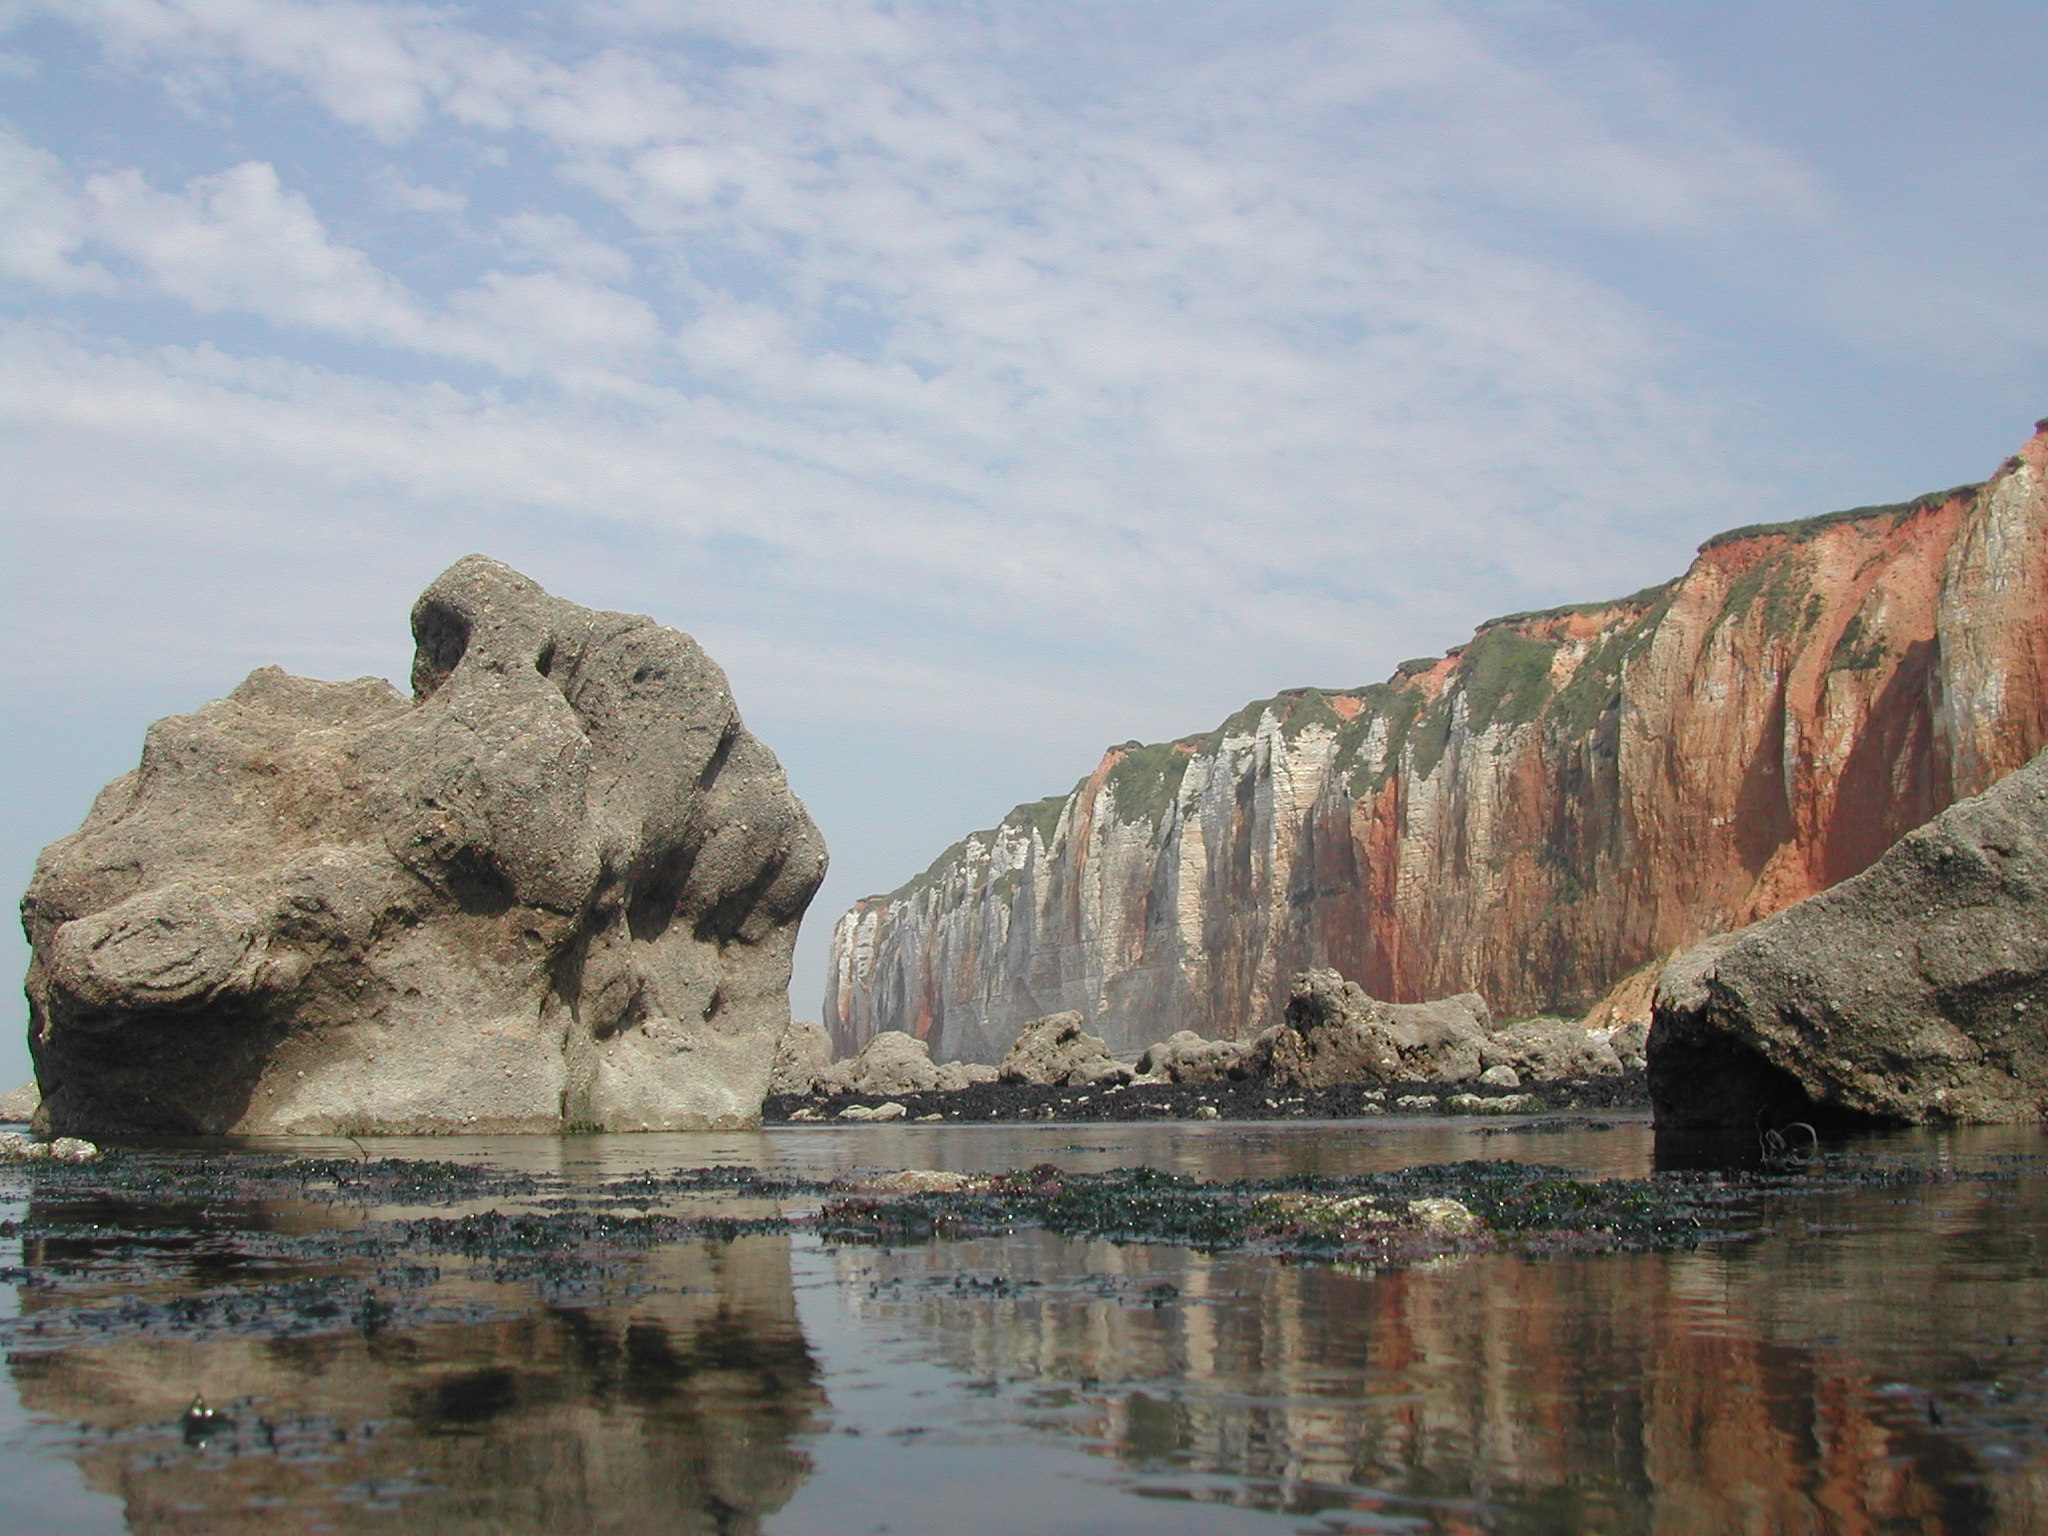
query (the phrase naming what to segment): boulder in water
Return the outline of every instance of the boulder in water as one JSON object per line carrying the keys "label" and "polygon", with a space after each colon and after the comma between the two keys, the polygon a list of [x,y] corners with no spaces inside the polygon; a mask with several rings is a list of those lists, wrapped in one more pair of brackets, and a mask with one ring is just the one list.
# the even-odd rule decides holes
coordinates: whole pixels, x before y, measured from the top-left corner
{"label": "boulder in water", "polygon": [[823,845],[772,755],[744,729],[722,672],[690,638],[646,618],[579,608],[497,562],[472,555],[439,576],[414,608],[413,698],[376,679],[320,683],[261,668],[224,699],[152,726],[139,768],[104,789],[80,831],[45,850],[22,908],[33,953],[27,984],[43,1129],[82,1133],[401,1133],[715,1128],[755,1122],[788,1017],[787,988],[796,924],[824,873]]}
{"label": "boulder in water", "polygon": [[820,1078],[829,1071],[832,1061],[831,1041],[822,1024],[814,1022],[792,1022],[777,1048],[772,1067],[769,1088],[770,1094],[810,1094]]}
{"label": "boulder in water", "polygon": [[943,1085],[939,1067],[931,1059],[927,1043],[902,1031],[883,1031],[872,1037],[855,1057],[833,1064],[817,1076],[817,1090],[826,1093],[855,1093],[871,1095],[893,1095],[935,1091]]}
{"label": "boulder in water", "polygon": [[1652,1106],[1661,1127],[1743,1126],[1790,1119],[1901,1122],[2011,1122],[2039,1120],[2048,1109],[2048,753],[1902,838],[1865,872],[1736,933],[1720,936],[1681,955],[1662,972],[1647,1055]]}
{"label": "boulder in water", "polygon": [[1484,1000],[1474,993],[1417,1004],[1390,1004],[1371,997],[1361,987],[1330,969],[1316,969],[1295,977],[1283,1022],[1252,1040],[1242,1068],[1246,1075],[1271,1078],[1281,1083],[1320,1088],[1348,1082],[1430,1081],[1452,1083],[1475,1079],[1482,1070],[1481,1051],[1488,1038],[1488,1012]]}
{"label": "boulder in water", "polygon": [[1224,1081],[1239,1073],[1248,1050],[1247,1042],[1208,1040],[1191,1030],[1181,1030],[1146,1048],[1135,1065],[1140,1078],[1179,1084],[1200,1084]]}
{"label": "boulder in water", "polygon": [[1481,1062],[1489,1070],[1502,1066],[1512,1069],[1521,1081],[1542,1081],[1618,1075],[1625,1067],[1605,1031],[1589,1030],[1576,1020],[1542,1016],[1494,1026],[1480,1049]]}
{"label": "boulder in water", "polygon": [[1114,1059],[1103,1040],[1085,1032],[1083,1016],[1074,1010],[1042,1017],[1025,1025],[999,1066],[1000,1081],[1045,1086],[1081,1086],[1103,1081],[1128,1081],[1133,1074],[1132,1066]]}

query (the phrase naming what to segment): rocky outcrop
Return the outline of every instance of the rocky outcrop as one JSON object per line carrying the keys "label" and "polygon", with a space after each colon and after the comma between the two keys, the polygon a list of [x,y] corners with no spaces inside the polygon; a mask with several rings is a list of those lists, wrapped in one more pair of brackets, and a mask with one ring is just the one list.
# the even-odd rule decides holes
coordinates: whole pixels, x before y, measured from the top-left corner
{"label": "rocky outcrop", "polygon": [[831,1041],[821,1025],[813,1021],[792,1022],[777,1048],[771,1069],[769,1094],[807,1094],[813,1091],[819,1079],[830,1070],[832,1063]]}
{"label": "rocky outcrop", "polygon": [[439,577],[414,607],[413,699],[375,678],[328,684],[259,669],[227,698],[151,727],[139,768],[102,791],[81,831],[45,850],[22,908],[33,956],[27,985],[43,1127],[77,1132],[336,1133],[665,1129],[738,1125],[755,1120],[788,1019],[787,984],[796,924],[824,872],[823,845],[772,755],[744,729],[721,670],[687,637],[645,618],[581,609],[496,562],[470,556]]}
{"label": "rocky outcrop", "polygon": [[40,1103],[40,1093],[32,1080],[0,1097],[0,1123],[26,1123],[33,1118]]}
{"label": "rocky outcrop", "polygon": [[885,1027],[912,1032],[946,1054],[995,1061],[1023,1021],[1070,1009],[1122,1057],[1180,1027],[1210,1038],[1247,1039],[1279,1014],[1294,972],[1328,966],[1396,1002],[1478,991],[1503,1015],[1579,1014],[1629,972],[1849,878],[1953,800],[1982,790],[2048,744],[2048,434],[2039,435],[1983,485],[1794,524],[1743,528],[1709,541],[1680,579],[1626,598],[1497,619],[1448,656],[1407,663],[1373,687],[1294,691],[1245,708],[1215,731],[1160,744],[1116,746],[1070,794],[1020,807],[994,829],[969,836],[901,890],[858,903],[835,932],[825,1021],[842,1053]]}
{"label": "rocky outcrop", "polygon": [[1604,1031],[1585,1029],[1576,1019],[1537,1018],[1499,1025],[1491,1030],[1480,1048],[1480,1061],[1486,1069],[1507,1068],[1517,1079],[1544,1081],[1617,1075],[1628,1067]]}
{"label": "rocky outcrop", "polygon": [[2048,1109],[2048,753],[1983,793],[1956,805],[1900,841],[1866,872],[1740,932],[1710,940],[1672,962],[1660,982],[1648,1053],[1650,1089],[1659,1125],[1687,1127],[1846,1117],[1898,1122],[2010,1122],[2040,1119]]}
{"label": "rocky outcrop", "polygon": [[873,1037],[857,1056],[831,1065],[815,1079],[814,1090],[829,1093],[854,1093],[874,1095],[889,1095],[935,1091],[942,1087],[942,1075],[923,1042],[899,1031],[885,1031]]}
{"label": "rocky outcrop", "polygon": [[1281,1084],[1318,1088],[1357,1082],[1464,1082],[1479,1076],[1489,1038],[1487,1006],[1475,993],[1408,1006],[1389,1004],[1369,996],[1359,985],[1323,968],[1295,977],[1282,1023],[1254,1037],[1237,1074],[1269,1079]]}
{"label": "rocky outcrop", "polygon": [[1244,1042],[1206,1040],[1192,1031],[1178,1031],[1165,1040],[1147,1047],[1136,1062],[1136,1072],[1142,1078],[1178,1084],[1200,1084],[1217,1082],[1243,1075],[1240,1069],[1249,1046]]}
{"label": "rocky outcrop", "polygon": [[[834,1063],[830,1058],[829,1044],[819,1024],[795,1025],[778,1054],[770,1092],[778,1094],[854,1094],[872,1096],[958,1090],[997,1079],[994,1066],[953,1061],[934,1064],[925,1043],[899,1031],[885,1031],[871,1038],[856,1056]],[[849,1118],[876,1118],[864,1113]]]}
{"label": "rocky outcrop", "polygon": [[1133,1068],[1113,1058],[1101,1039],[1085,1032],[1080,1014],[1065,1011],[1026,1024],[1001,1060],[998,1077],[1004,1082],[1042,1086],[1080,1086],[1102,1081],[1129,1081]]}

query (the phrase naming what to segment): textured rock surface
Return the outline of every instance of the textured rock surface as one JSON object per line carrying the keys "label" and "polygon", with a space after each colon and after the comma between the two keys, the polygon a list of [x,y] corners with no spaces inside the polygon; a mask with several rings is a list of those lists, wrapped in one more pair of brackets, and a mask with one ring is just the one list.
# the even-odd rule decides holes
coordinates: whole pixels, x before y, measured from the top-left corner
{"label": "textured rock surface", "polygon": [[1140,1076],[1164,1082],[1195,1084],[1217,1082],[1237,1074],[1249,1047],[1245,1042],[1206,1040],[1192,1031],[1180,1031],[1146,1049],[1138,1058],[1136,1069]]}
{"label": "textured rock surface", "polygon": [[885,1031],[873,1037],[856,1056],[829,1066],[814,1080],[817,1091],[828,1093],[899,1094],[931,1091],[944,1086],[939,1066],[932,1061],[925,1043],[899,1031]]}
{"label": "textured rock surface", "polygon": [[1661,1125],[1753,1125],[1758,1116],[1820,1118],[1832,1112],[1897,1121],[2005,1122],[2035,1120],[2048,1110],[2048,754],[1905,837],[1867,872],[1738,933],[1720,936],[1679,957],[1663,972],[1648,1053],[1652,1103]]}
{"label": "textured rock surface", "polygon": [[470,556],[439,577],[414,608],[413,700],[375,679],[321,683],[262,668],[225,699],[151,727],[139,768],[103,790],[81,831],[45,850],[22,908],[33,956],[27,983],[43,1125],[82,1132],[428,1132],[670,1128],[745,1124],[756,1118],[787,1018],[787,980],[797,921],[823,874],[823,846],[772,755],[744,730],[722,673],[688,637],[641,617],[592,611],[558,599],[498,562]]}
{"label": "textured rock surface", "polygon": [[2038,436],[1984,487],[1711,540],[1681,579],[1630,598],[1497,620],[1451,656],[1407,664],[1372,688],[1295,692],[1247,707],[1216,731],[1154,746],[1118,746],[1069,794],[1018,808],[995,829],[971,835],[897,893],[863,901],[838,922],[825,1019],[843,1053],[883,1027],[910,1030],[942,1053],[995,1061],[1023,1021],[1071,1008],[1120,1055],[1186,1027],[1212,1038],[1247,1039],[1277,1016],[1292,973],[1330,965],[1378,996],[1406,1001],[1476,989],[1503,1014],[1579,1013],[1628,972],[1859,873],[1902,833],[2024,763],[2048,741],[2048,436]]}
{"label": "textured rock surface", "polygon": [[831,1041],[822,1025],[815,1022],[792,1022],[777,1048],[770,1075],[770,1094],[809,1094],[832,1065]]}
{"label": "textured rock surface", "polygon": [[940,1088],[949,1091],[957,1091],[984,1084],[996,1082],[1000,1076],[998,1068],[990,1064],[949,1061],[939,1065]]}
{"label": "textured rock surface", "polygon": [[35,1084],[31,1081],[0,1097],[0,1123],[27,1123],[34,1115],[40,1103],[40,1094]]}
{"label": "textured rock surface", "polygon": [[1485,1067],[1506,1066],[1515,1072],[1518,1079],[1542,1081],[1619,1074],[1625,1065],[1604,1032],[1587,1030],[1576,1020],[1537,1018],[1494,1026],[1479,1053]]}
{"label": "textured rock surface", "polygon": [[1001,1081],[1042,1086],[1072,1086],[1108,1080],[1129,1080],[1133,1068],[1113,1058],[1101,1039],[1085,1032],[1080,1014],[1065,1012],[1035,1020],[1024,1027],[1000,1062],[999,1075]]}
{"label": "textured rock surface", "polygon": [[1283,1022],[1254,1038],[1237,1072],[1314,1089],[1355,1082],[1426,1081],[1456,1083],[1476,1078],[1482,1070],[1482,1054],[1489,1039],[1486,1005],[1476,994],[1401,1006],[1371,998],[1360,986],[1325,968],[1294,977]]}

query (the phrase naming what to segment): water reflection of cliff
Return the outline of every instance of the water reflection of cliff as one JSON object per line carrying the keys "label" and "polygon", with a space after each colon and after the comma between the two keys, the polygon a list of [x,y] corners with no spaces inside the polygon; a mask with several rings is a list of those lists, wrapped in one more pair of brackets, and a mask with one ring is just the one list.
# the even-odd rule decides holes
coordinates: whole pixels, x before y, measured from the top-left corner
{"label": "water reflection of cliff", "polygon": [[1420,1519],[1429,1530],[1644,1531],[1674,1536],[1809,1532],[2048,1531],[2047,1295],[2028,1235],[2045,1231],[2043,1200],[1993,1185],[1804,1206],[1798,1228],[1718,1252],[1524,1260],[1486,1258],[1381,1277],[1205,1257],[1181,1251],[1023,1241],[840,1256],[861,1306],[905,1313],[913,1331],[938,1339],[952,1366],[983,1379],[1041,1384],[1047,1423],[1078,1434],[1143,1477],[1145,1491],[1327,1514],[1341,1531],[1345,1509]]}
{"label": "water reflection of cliff", "polygon": [[[72,1451],[89,1487],[119,1496],[134,1533],[408,1532],[410,1536],[517,1536],[521,1533],[752,1532],[795,1491],[809,1465],[794,1443],[824,1400],[795,1315],[785,1237],[671,1245],[628,1261],[625,1294],[587,1306],[535,1306],[531,1287],[469,1277],[462,1259],[445,1264],[435,1303],[475,1317],[386,1332],[372,1325],[299,1337],[176,1336],[176,1303],[222,1281],[216,1265],[145,1266],[113,1282],[165,1323],[111,1343],[74,1343],[13,1353],[9,1364],[27,1410],[80,1426]],[[196,1391],[221,1413],[203,1432],[189,1432],[180,1417]],[[23,1312],[54,1303],[27,1291]],[[62,1305],[92,1301],[68,1286]]]}

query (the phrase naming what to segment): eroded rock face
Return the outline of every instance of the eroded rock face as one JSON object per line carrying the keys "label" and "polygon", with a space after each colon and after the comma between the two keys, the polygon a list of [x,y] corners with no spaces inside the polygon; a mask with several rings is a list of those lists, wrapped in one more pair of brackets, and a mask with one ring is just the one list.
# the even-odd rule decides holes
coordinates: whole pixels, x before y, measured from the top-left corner
{"label": "eroded rock face", "polygon": [[1328,969],[1316,969],[1294,977],[1283,1022],[1254,1038],[1238,1072],[1312,1088],[1351,1082],[1426,1081],[1456,1083],[1476,1078],[1482,1070],[1482,1052],[1488,1040],[1488,1012],[1484,1000],[1472,993],[1418,1004],[1390,1004],[1371,997],[1357,984]]}
{"label": "eroded rock face", "polygon": [[1136,1064],[1137,1073],[1142,1077],[1179,1084],[1197,1084],[1223,1081],[1238,1073],[1249,1046],[1244,1042],[1206,1040],[1192,1031],[1182,1030],[1149,1047],[1140,1055]]}
{"label": "eroded rock face", "polygon": [[1023,1021],[1070,1008],[1120,1056],[1185,1026],[1209,1038],[1249,1040],[1284,1007],[1292,974],[1332,966],[1379,997],[1407,1001],[1476,990],[1506,1014],[1578,1014],[1628,973],[1857,874],[1906,831],[2021,765],[2048,743],[2048,433],[2038,435],[1984,485],[1792,524],[1740,529],[1709,541],[1682,577],[1627,598],[1493,620],[1450,655],[1408,663],[1368,688],[1300,689],[1249,705],[1213,731],[1168,742],[1119,744],[1070,792],[1018,808],[897,891],[858,903],[836,927],[825,1022],[846,1054],[880,1028],[914,1029],[942,1053],[995,1062]]}
{"label": "eroded rock face", "polygon": [[336,1133],[667,1129],[739,1125],[756,1119],[787,1018],[787,981],[797,922],[824,873],[823,845],[772,755],[744,729],[721,670],[686,636],[638,616],[592,611],[553,597],[505,565],[473,555],[442,574],[414,607],[414,699],[373,678],[330,684],[259,669],[225,699],[151,727],[139,768],[103,790],[81,831],[45,850],[22,908],[33,956],[27,984],[43,1127],[82,1133]]}
{"label": "eroded rock face", "polygon": [[1617,1075],[1626,1067],[1605,1031],[1589,1030],[1575,1020],[1542,1017],[1494,1026],[1479,1053],[1485,1068],[1506,1067],[1514,1072],[1519,1082]]}
{"label": "eroded rock face", "polygon": [[792,1023],[778,1046],[773,1062],[769,1090],[770,1094],[809,1094],[832,1065],[832,1052],[829,1038],[821,1024],[806,1021]]}
{"label": "eroded rock face", "polygon": [[1000,1063],[999,1074],[1002,1081],[1043,1086],[1078,1086],[1101,1081],[1130,1079],[1132,1067],[1113,1058],[1101,1039],[1086,1033],[1081,1016],[1074,1011],[1045,1016],[1026,1025]]}
{"label": "eroded rock face", "polygon": [[2048,1108],[2048,753],[1905,837],[1866,872],[1746,929],[1708,941],[1676,959],[1662,974],[1648,1050],[1650,1093],[1660,1125],[1750,1127],[1760,1121],[1845,1115],[1899,1122],[2012,1122],[2039,1119]]}
{"label": "eroded rock face", "polygon": [[929,1092],[945,1086],[939,1066],[932,1061],[925,1043],[900,1031],[886,1031],[872,1038],[857,1056],[830,1065],[815,1078],[815,1087],[829,1093],[895,1094]]}

